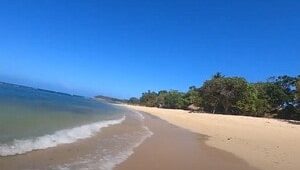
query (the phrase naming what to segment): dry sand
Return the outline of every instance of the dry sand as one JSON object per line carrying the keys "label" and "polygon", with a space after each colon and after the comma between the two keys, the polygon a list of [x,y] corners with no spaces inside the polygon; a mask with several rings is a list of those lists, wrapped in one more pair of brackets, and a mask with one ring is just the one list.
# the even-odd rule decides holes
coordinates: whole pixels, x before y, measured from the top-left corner
{"label": "dry sand", "polygon": [[231,153],[244,160],[251,165],[263,170],[300,170],[300,126],[295,123],[279,120],[263,118],[259,118],[240,116],[223,115],[200,113],[190,113],[184,110],[164,109],[125,105],[126,107],[140,111],[146,112],[156,116],[172,124],[209,137],[206,141],[208,145]]}

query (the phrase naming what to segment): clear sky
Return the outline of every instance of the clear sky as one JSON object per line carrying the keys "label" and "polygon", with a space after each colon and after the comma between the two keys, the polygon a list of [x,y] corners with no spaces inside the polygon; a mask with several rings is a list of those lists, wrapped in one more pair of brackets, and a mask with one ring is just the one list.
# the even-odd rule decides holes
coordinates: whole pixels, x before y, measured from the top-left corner
{"label": "clear sky", "polygon": [[239,76],[244,76],[250,81],[259,81],[264,80],[270,76],[286,74],[294,76],[300,73],[300,0],[294,0],[159,0],[24,0],[0,0],[0,80],[15,83],[91,96],[98,94],[111,95],[117,97],[139,96],[141,92],[148,90],[173,89],[185,90],[192,85],[199,86],[216,72],[221,72],[226,75]]}

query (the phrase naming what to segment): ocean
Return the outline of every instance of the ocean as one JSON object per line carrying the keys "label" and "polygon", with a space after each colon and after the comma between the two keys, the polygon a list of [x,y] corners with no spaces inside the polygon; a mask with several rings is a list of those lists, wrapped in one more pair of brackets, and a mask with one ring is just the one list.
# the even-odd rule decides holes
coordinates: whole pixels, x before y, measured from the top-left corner
{"label": "ocean", "polygon": [[[5,164],[10,168],[9,164],[13,162],[9,159],[20,160],[20,165],[15,167],[17,169],[21,168],[34,169],[30,162],[22,161],[22,159],[26,160],[28,156],[33,155],[35,151],[42,152],[46,156],[49,149],[57,147],[64,151],[64,146],[71,145],[77,142],[83,142],[82,147],[86,143],[94,141],[90,149],[80,149],[81,144],[77,149],[76,155],[68,156],[53,163],[48,163],[46,168],[41,164],[45,169],[111,169],[115,166],[128,158],[133,152],[133,148],[138,146],[143,140],[152,135],[148,128],[143,125],[143,114],[101,101],[89,98],[27,87],[3,83],[0,83],[0,163]],[[110,129],[104,134],[101,137],[102,129]],[[40,169],[38,164],[33,167]]]}

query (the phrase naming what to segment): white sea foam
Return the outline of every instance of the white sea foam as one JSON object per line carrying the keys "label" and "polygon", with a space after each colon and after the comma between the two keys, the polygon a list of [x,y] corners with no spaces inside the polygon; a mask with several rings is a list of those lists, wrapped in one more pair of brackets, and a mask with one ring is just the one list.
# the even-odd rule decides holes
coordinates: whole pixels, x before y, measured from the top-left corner
{"label": "white sea foam", "polygon": [[100,121],[95,123],[84,125],[77,127],[74,128],[61,130],[56,132],[52,134],[42,136],[31,139],[21,140],[15,140],[13,143],[9,144],[0,144],[0,156],[7,156],[11,155],[22,154],[35,150],[44,149],[57,146],[57,145],[61,144],[65,144],[72,143],[80,139],[82,139],[90,137],[94,135],[101,130],[101,128],[107,127],[113,125],[118,124],[125,120],[125,116],[124,115],[121,119],[104,121]]}
{"label": "white sea foam", "polygon": [[122,147],[115,146],[119,149],[117,153],[111,153],[110,149],[105,151],[107,152],[101,154],[101,158],[97,158],[97,156],[88,157],[84,158],[79,161],[74,162],[70,164],[65,164],[57,167],[53,167],[49,169],[70,170],[74,169],[81,170],[112,170],[117,165],[123,162],[124,161],[134,153],[134,149],[144,142],[144,140],[153,135],[153,132],[152,132],[145,126],[144,125],[140,131],[136,131],[135,133],[130,135],[132,138],[133,136],[135,140],[131,142],[127,141],[129,136],[125,135],[123,136],[114,136],[114,140],[116,140],[123,144],[126,143],[126,147],[122,146]]}
{"label": "white sea foam", "polygon": [[74,169],[81,170],[113,170],[116,166],[124,161],[134,153],[134,149],[143,143],[145,140],[153,135],[153,132],[150,131],[147,126],[143,125],[144,116],[138,112],[132,112],[136,114],[131,114],[127,116],[129,116],[138,122],[141,121],[141,126],[139,129],[121,134],[115,135],[111,138],[107,139],[101,139],[103,140],[107,140],[114,146],[111,148],[102,147],[100,144],[95,151],[96,152],[89,155],[83,157],[79,160],[56,167],[52,167],[49,169],[70,170]]}
{"label": "white sea foam", "polygon": [[144,126],[143,128],[145,131],[144,135],[141,136],[139,140],[134,143],[130,146],[125,149],[118,154],[113,157],[109,157],[111,158],[107,159],[111,161],[107,161],[101,165],[99,167],[100,170],[111,170],[117,165],[121,163],[127,159],[130,156],[134,153],[134,148],[136,148],[144,142],[144,140],[153,135],[153,132],[148,129],[148,127]]}
{"label": "white sea foam", "polygon": [[138,117],[139,115],[140,120],[144,120],[145,118],[143,114],[137,111],[134,112],[137,113]]}

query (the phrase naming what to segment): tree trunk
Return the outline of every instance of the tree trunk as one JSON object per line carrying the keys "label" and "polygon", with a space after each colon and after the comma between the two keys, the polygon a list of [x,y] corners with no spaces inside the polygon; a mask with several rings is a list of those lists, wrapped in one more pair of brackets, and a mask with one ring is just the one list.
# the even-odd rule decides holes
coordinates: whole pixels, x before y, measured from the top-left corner
{"label": "tree trunk", "polygon": [[229,107],[229,103],[228,100],[225,100],[223,103],[224,107],[223,105],[225,114],[229,113],[228,112]]}
{"label": "tree trunk", "polygon": [[225,106],[224,109],[224,111],[227,115],[228,110],[228,106]]}

